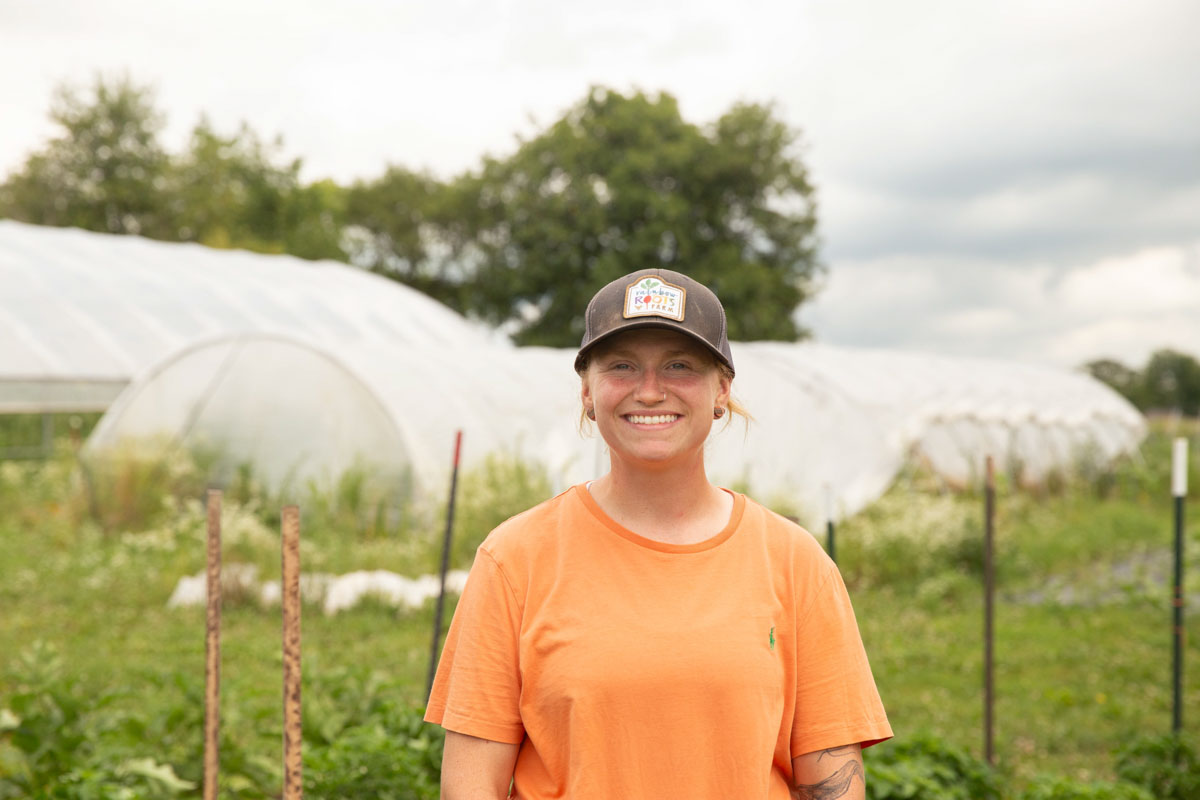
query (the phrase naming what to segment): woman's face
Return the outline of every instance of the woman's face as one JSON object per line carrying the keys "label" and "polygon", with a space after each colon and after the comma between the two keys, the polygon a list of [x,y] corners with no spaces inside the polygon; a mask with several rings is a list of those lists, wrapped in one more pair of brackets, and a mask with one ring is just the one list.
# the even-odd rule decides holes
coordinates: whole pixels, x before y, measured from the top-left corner
{"label": "woman's face", "polygon": [[714,407],[728,405],[730,382],[720,371],[709,351],[689,337],[669,330],[651,328],[624,332],[594,348],[582,384],[583,406],[594,409],[597,425],[614,458],[645,466],[664,467],[700,454],[713,422]]}

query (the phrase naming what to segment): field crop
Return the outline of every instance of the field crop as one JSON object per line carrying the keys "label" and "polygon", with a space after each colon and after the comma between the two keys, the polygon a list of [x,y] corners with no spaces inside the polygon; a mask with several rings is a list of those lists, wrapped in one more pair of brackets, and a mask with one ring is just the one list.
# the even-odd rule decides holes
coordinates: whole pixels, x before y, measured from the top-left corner
{"label": "field crop", "polygon": [[[189,467],[113,476],[108,486],[137,486],[136,509],[93,500],[66,438],[54,459],[0,463],[0,797],[37,796],[52,784],[62,797],[199,796],[204,651],[203,609],[165,607],[178,578],[204,569],[202,483]],[[1005,797],[1135,797],[1139,794],[1066,794],[1062,782],[1118,784],[1119,748],[1170,732],[1170,653],[1171,507],[1164,461],[1173,431],[1159,424],[1136,459],[1060,481],[1053,491],[1012,490],[1002,478],[997,499],[996,721],[997,789]],[[916,747],[926,757],[970,773],[982,752],[982,497],[976,492],[948,493],[914,470],[874,505],[838,526],[838,556],[897,738],[867,755],[890,797],[956,797],[948,794],[904,794],[925,767],[894,765]],[[418,720],[429,660],[432,608],[401,611],[375,601],[330,618],[306,604],[303,622],[306,780],[313,796],[432,797],[441,738]],[[222,674],[222,797],[268,797],[278,792],[280,752],[280,621],[278,609],[236,592],[225,598]],[[437,571],[443,498],[415,498],[390,527],[350,481],[347,489],[304,505],[304,571],[386,569],[412,576]],[[550,481],[534,467],[499,458],[463,477],[456,560],[464,568],[474,545],[497,521],[550,494]],[[279,579],[278,506],[245,481],[242,490],[226,492],[225,560],[256,565],[263,580]],[[1189,633],[1195,633],[1200,584],[1200,539],[1194,506],[1188,528]],[[1192,680],[1184,695],[1185,731],[1200,726],[1200,684]],[[23,736],[41,736],[41,752],[33,757]],[[1188,636],[1187,663],[1196,664],[1195,635]]]}

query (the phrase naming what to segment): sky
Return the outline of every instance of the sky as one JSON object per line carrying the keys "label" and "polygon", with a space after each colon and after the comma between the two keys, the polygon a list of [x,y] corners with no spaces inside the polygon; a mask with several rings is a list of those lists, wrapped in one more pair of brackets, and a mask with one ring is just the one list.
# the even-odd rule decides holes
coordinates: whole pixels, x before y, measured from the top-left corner
{"label": "sky", "polygon": [[1200,89],[1200,4],[1190,0],[902,0],[750,0],[743,2],[624,0],[587,4],[562,0],[362,0],[324,1],[0,0],[0,175],[15,169],[55,131],[46,116],[54,86],[87,87],[97,75],[126,77],[151,88],[168,122],[163,142],[176,151],[203,113],[219,130],[232,131],[243,120],[262,136],[282,136],[286,154],[304,159],[304,178],[375,178],[391,163],[447,178],[478,166],[484,154],[502,157],[584,97],[591,85],[672,93],[689,121],[711,122],[737,101],[773,103],[779,115],[801,133],[800,153],[816,186],[824,277],[817,297],[798,316],[819,341],[838,345],[897,348],[1072,366],[1105,356],[1139,367],[1153,351],[1167,346],[1200,356]]}

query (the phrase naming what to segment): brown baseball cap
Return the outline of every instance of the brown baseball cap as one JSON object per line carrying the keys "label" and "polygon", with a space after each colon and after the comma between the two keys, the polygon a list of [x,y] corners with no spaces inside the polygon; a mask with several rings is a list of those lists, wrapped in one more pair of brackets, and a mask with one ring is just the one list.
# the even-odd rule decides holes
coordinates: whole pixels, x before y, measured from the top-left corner
{"label": "brown baseball cap", "polygon": [[622,331],[641,328],[660,328],[677,331],[694,339],[707,347],[719,361],[733,371],[734,367],[727,335],[726,317],[720,301],[711,290],[686,275],[666,269],[643,269],[629,274],[606,285],[593,296],[586,310],[584,335],[575,362],[575,371],[582,371],[588,351],[598,343]]}

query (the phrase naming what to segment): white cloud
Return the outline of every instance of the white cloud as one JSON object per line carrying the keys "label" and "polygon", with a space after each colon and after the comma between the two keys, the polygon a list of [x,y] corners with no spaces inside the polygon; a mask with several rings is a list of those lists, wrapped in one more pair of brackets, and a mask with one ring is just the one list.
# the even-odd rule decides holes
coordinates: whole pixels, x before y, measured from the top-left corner
{"label": "white cloud", "polygon": [[1076,365],[1100,358],[1113,358],[1135,368],[1142,368],[1152,353],[1160,349],[1169,348],[1200,357],[1200,315],[1193,311],[1189,313],[1175,312],[1167,314],[1141,315],[1132,314],[1116,317],[1101,318],[1058,333],[1049,340],[1045,360],[1053,363]]}
{"label": "white cloud", "polygon": [[1200,355],[1200,241],[1187,246],[1163,246],[1106,258],[1072,268],[939,258],[885,258],[833,264],[828,287],[800,316],[820,340],[838,344],[905,348],[953,354],[992,356],[1071,366],[1109,356],[1139,367],[1154,350],[1167,347]]}
{"label": "white cloud", "polygon": [[1200,244],[1190,247],[1162,247],[1146,249],[1132,254],[1107,258],[1090,265],[1072,270],[1063,279],[1056,292],[1063,308],[1070,314],[1081,317],[1119,316],[1167,312],[1191,312],[1200,319]]}
{"label": "white cloud", "polygon": [[874,0],[751,0],[739,6],[703,0],[682,7],[666,0],[624,0],[586,5],[537,0],[420,0],[294,0],[285,7],[250,0],[213,0],[202,5],[136,0],[0,3],[0,71],[8,76],[0,135],[0,174],[13,168],[52,131],[45,117],[52,86],[64,79],[84,85],[99,71],[154,85],[169,122],[166,144],[177,149],[203,110],[221,130],[245,120],[263,136],[284,135],[287,154],[304,158],[306,177],[371,178],[390,162],[447,176],[514,149],[515,135],[536,132],[581,98],[590,83],[674,93],[687,119],[708,122],[736,100],[776,101],[784,117],[804,131],[805,157],[818,188],[824,253],[832,268],[826,290],[801,317],[827,340],[1070,362],[1106,352],[1133,357],[1165,344],[1197,350],[1196,209],[1200,208],[1199,95],[1191,84],[1200,70],[1200,6],[1191,0],[1014,0],[878,2]]}

